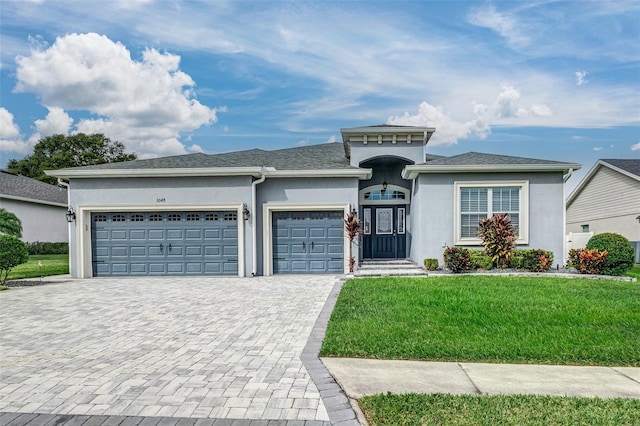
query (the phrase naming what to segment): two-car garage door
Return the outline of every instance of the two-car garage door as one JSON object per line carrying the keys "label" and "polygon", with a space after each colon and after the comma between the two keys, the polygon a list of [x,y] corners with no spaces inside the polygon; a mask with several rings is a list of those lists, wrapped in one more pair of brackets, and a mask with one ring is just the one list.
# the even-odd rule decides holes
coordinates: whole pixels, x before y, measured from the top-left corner
{"label": "two-car garage door", "polygon": [[236,211],[160,211],[158,212],[97,212],[91,214],[92,230],[92,259],[94,276],[143,275],[238,275],[238,220]]}

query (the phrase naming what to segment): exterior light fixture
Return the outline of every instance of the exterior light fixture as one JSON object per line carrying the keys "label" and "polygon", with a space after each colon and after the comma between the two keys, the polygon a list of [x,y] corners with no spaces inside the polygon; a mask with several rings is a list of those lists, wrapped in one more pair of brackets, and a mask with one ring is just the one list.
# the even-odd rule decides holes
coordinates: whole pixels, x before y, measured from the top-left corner
{"label": "exterior light fixture", "polygon": [[74,222],[76,219],[76,214],[73,210],[71,206],[69,206],[68,209],[67,213],[65,214],[67,222],[70,223]]}
{"label": "exterior light fixture", "polygon": [[250,216],[250,212],[247,207],[246,203],[243,203],[243,218],[244,220],[248,220]]}
{"label": "exterior light fixture", "polygon": [[385,180],[382,185],[382,191],[381,191],[383,195],[386,192],[388,185],[386,181],[387,180]]}

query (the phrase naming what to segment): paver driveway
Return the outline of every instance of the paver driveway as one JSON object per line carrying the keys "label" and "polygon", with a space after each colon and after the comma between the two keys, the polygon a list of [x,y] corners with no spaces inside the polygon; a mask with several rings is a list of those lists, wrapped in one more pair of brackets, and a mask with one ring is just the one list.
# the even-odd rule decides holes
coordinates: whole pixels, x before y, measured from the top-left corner
{"label": "paver driveway", "polygon": [[142,278],[74,280],[66,283],[16,289],[0,293],[0,411],[37,413],[269,419],[329,420],[316,386],[300,361],[300,356],[319,313],[336,280],[334,276],[279,276],[248,278]]}

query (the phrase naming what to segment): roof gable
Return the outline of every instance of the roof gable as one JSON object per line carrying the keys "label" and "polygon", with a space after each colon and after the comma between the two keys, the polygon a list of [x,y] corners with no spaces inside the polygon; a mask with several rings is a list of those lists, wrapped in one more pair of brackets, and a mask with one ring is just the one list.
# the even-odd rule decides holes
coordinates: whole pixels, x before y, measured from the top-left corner
{"label": "roof gable", "polygon": [[0,170],[0,197],[13,199],[24,200],[47,204],[67,205],[67,193],[66,189],[23,176],[11,173],[5,170]]}
{"label": "roof gable", "polygon": [[566,205],[569,206],[588,184],[593,178],[601,167],[605,167],[634,179],[640,181],[640,159],[599,159],[592,167],[584,178],[580,182],[566,200]]}

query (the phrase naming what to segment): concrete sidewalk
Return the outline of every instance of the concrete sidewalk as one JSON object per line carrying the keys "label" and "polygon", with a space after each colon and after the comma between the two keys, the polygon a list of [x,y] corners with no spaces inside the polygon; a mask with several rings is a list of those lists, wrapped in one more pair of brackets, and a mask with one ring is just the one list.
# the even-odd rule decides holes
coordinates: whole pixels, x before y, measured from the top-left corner
{"label": "concrete sidewalk", "polygon": [[608,367],[469,363],[358,359],[344,358],[321,358],[322,362],[350,398],[357,399],[362,396],[389,392],[397,394],[412,393],[489,394],[534,394],[560,396],[576,396],[609,398],[618,397],[640,399],[640,368],[630,367]]}

